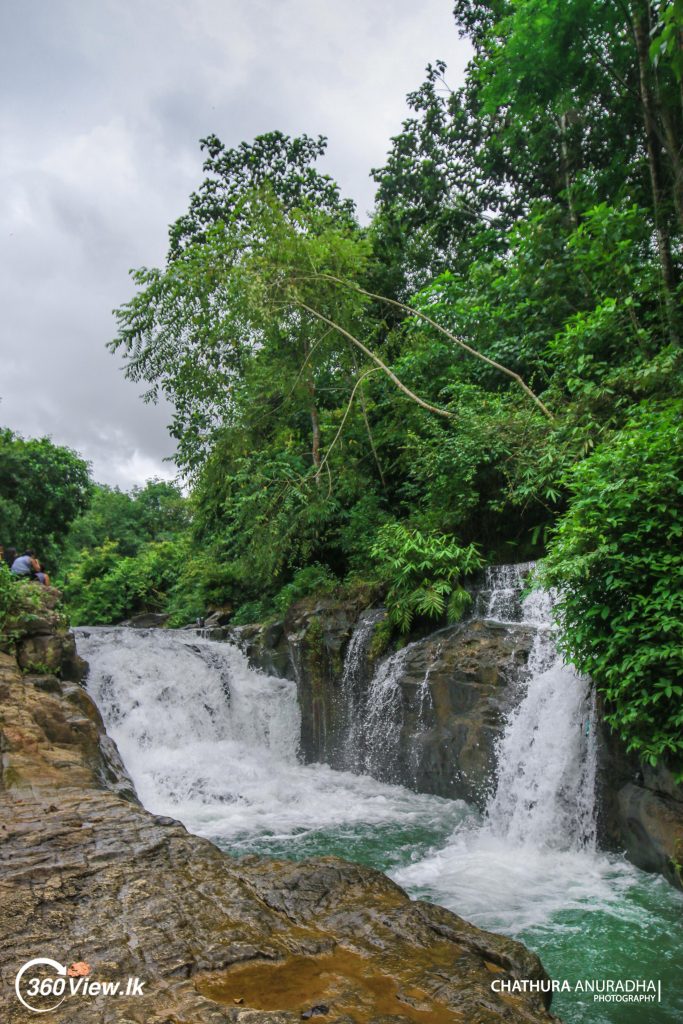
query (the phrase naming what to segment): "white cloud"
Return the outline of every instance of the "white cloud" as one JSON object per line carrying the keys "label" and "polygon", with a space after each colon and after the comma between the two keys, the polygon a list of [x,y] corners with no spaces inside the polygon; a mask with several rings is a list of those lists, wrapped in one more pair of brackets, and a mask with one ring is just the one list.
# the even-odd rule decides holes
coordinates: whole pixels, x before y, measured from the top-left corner
{"label": "white cloud", "polygon": [[361,215],[371,207],[373,190],[368,171],[381,162],[406,113],[405,94],[421,82],[425,63],[442,57],[461,70],[468,52],[452,25],[450,0],[345,0],[177,0],[24,0],[0,7],[0,83],[5,99],[0,128],[7,144],[0,159],[0,253],[5,271],[0,280],[2,359],[0,366],[0,422],[29,435],[47,433],[91,457],[97,478],[124,485],[171,471],[161,460],[173,450],[165,428],[170,411],[142,404],[136,387],[123,380],[119,361],[103,347],[115,332],[111,310],[132,295],[127,268],[163,260],[169,223],[185,210],[188,195],[202,180],[198,138],[214,131],[230,146],[274,128],[290,133],[326,134],[330,140],[326,168],[358,202]]}

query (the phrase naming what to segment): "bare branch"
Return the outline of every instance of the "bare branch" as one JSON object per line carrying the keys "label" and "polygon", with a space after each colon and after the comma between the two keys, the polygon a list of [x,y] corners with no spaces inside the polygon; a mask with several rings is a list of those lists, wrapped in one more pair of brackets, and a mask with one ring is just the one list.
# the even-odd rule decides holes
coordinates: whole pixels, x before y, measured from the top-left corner
{"label": "bare branch", "polygon": [[350,412],[356,392],[365,378],[371,374],[380,371],[378,366],[363,373],[358,379],[353,389],[347,406],[336,434],[318,468],[316,475],[318,478],[324,466],[326,466],[331,453],[340,437],[347,418]]}
{"label": "bare branch", "polygon": [[[296,298],[292,300],[312,315],[332,327],[345,337],[358,348],[381,369],[404,394],[421,407],[430,412],[448,419],[452,419],[452,414],[447,410],[431,405],[423,400],[403,384],[400,380],[384,362],[362,342],[343,327],[301,300]],[[316,275],[324,278],[329,275]]]}
{"label": "bare branch", "polygon": [[[553,414],[528,386],[520,375],[491,358],[476,350],[426,314],[407,305],[397,300],[370,292],[355,284],[328,274],[316,274],[318,278],[328,280],[349,288],[369,297],[401,309],[410,315],[421,319],[427,322],[455,344],[476,358],[493,367],[515,381],[518,385],[531,399],[547,418],[552,422],[555,418]],[[368,355],[385,368],[385,372],[392,373],[379,360],[355,339],[350,338],[366,351]],[[447,416],[452,415],[442,410],[438,410],[433,407],[425,406],[432,411]],[[395,379],[402,390],[407,390]],[[425,404],[418,400],[419,404]]]}

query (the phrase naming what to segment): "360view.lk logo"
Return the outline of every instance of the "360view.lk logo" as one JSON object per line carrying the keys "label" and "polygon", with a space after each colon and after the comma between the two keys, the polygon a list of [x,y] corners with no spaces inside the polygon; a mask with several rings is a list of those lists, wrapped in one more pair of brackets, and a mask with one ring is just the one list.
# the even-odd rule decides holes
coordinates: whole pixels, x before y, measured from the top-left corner
{"label": "360view.lk logo", "polygon": [[26,1008],[36,1013],[44,1013],[56,1010],[67,998],[78,997],[93,998],[99,996],[143,996],[144,981],[132,976],[124,980],[99,981],[91,977],[91,966],[84,961],[74,962],[68,968],[52,958],[39,957],[26,962],[17,973],[15,981],[15,991],[18,999]]}

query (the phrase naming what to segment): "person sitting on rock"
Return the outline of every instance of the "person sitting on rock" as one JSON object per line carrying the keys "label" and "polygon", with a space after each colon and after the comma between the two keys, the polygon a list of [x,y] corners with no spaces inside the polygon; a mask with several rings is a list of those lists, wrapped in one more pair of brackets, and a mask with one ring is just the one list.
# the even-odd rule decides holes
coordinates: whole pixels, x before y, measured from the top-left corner
{"label": "person sitting on rock", "polygon": [[41,562],[36,562],[38,567],[34,579],[41,584],[45,586],[50,586],[50,578]]}
{"label": "person sitting on rock", "polygon": [[11,566],[11,573],[15,576],[22,579],[33,579],[40,569],[40,565],[35,556],[34,551],[28,550],[22,556],[16,557]]}

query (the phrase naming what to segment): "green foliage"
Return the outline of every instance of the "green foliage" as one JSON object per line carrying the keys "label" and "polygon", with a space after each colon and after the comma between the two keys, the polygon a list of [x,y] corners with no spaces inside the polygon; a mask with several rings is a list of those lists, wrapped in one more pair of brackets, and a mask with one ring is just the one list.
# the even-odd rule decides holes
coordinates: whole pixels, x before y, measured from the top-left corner
{"label": "green foliage", "polygon": [[71,525],[62,562],[67,567],[75,561],[82,550],[100,547],[108,541],[116,542],[120,555],[133,557],[147,542],[170,539],[188,526],[187,504],[180,491],[174,484],[158,480],[149,480],[144,487],[134,487],[129,493],[98,484],[94,488],[89,506]]}
{"label": "green foliage", "polygon": [[568,482],[572,497],[569,509],[559,523],[543,567],[541,580],[560,589],[558,611],[564,649],[580,671],[590,674],[604,697],[608,720],[630,749],[652,764],[666,756],[683,772],[683,418],[683,401],[677,400],[659,404],[647,403],[635,410],[622,430],[599,446],[570,473]]}
{"label": "green foliage", "polygon": [[663,62],[670,62],[676,81],[680,83],[683,78],[683,47],[681,43],[683,32],[683,0],[664,0],[658,4],[658,12],[659,18],[656,28],[659,32],[653,33],[654,37],[650,45],[650,57],[656,66]]}
{"label": "green foliage", "polygon": [[254,600],[245,602],[237,609],[232,617],[231,622],[236,625],[250,624],[256,622],[265,622],[284,617],[288,610],[293,604],[314,594],[318,596],[330,593],[339,585],[339,581],[326,566],[315,562],[294,572],[291,581],[283,587],[273,596],[267,597],[262,600]]}
{"label": "green foliage", "polygon": [[314,563],[298,570],[294,574],[291,582],[281,589],[276,596],[273,603],[276,610],[283,616],[293,603],[311,595],[329,593],[340,583],[327,566],[318,563]]}
{"label": "green foliage", "polygon": [[368,650],[368,657],[372,660],[376,660],[386,653],[391,642],[394,631],[394,625],[391,618],[387,617],[379,622],[373,632],[370,644]]}
{"label": "green foliage", "polygon": [[13,579],[8,568],[4,563],[0,563],[0,634],[2,634],[7,619],[13,615],[16,610],[17,604],[17,581]]}
{"label": "green foliage", "polygon": [[35,549],[40,559],[52,568],[59,558],[70,524],[88,505],[91,487],[88,464],[70,449],[54,445],[49,438],[25,439],[6,429],[0,429],[0,516],[1,542],[7,547],[12,546],[18,550]]}
{"label": "green foliage", "polygon": [[322,135],[315,138],[305,135],[293,138],[276,131],[259,136],[251,144],[245,143],[228,150],[215,134],[201,140],[201,147],[207,154],[203,169],[207,177],[198,190],[190,198],[188,213],[177,220],[169,232],[169,261],[174,260],[188,245],[205,239],[211,225],[230,220],[248,228],[254,215],[248,199],[266,184],[286,210],[310,205],[339,220],[353,220],[354,204],[341,198],[338,185],[328,176],[317,171],[314,164],[326,152],[327,140]]}
{"label": "green foliage", "polygon": [[101,547],[85,552],[71,571],[64,585],[64,596],[74,625],[107,625],[144,611],[161,611],[165,609],[168,597],[179,577],[185,554],[183,548],[173,541],[163,541],[148,544],[132,557],[121,557],[115,542],[107,541]]}
{"label": "green foliage", "polygon": [[462,548],[450,537],[436,533],[426,534],[399,523],[389,523],[380,529],[372,551],[380,575],[388,584],[386,601],[391,622],[405,633],[409,631],[415,617],[438,619],[446,616],[449,622],[457,621],[467,609],[471,599],[461,582],[462,578],[480,568],[483,563],[474,545]]}
{"label": "green foliage", "polygon": [[29,581],[19,580],[11,575],[9,569],[4,563],[0,561],[0,649],[11,649],[15,642],[22,632],[21,625],[36,617],[41,607],[41,587]]}

